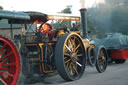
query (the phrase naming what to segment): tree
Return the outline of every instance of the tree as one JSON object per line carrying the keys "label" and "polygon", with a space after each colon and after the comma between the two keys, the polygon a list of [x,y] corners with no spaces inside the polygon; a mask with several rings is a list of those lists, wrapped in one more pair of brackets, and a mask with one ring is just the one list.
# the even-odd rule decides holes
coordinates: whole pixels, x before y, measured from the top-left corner
{"label": "tree", "polygon": [[[71,26],[71,22],[69,21],[56,21],[58,22],[54,23],[54,29],[58,29],[58,28],[61,24],[61,28],[66,28],[68,24],[69,26],[68,25],[69,29]],[[67,7],[62,10],[60,10],[62,11],[57,13],[61,13],[70,14],[73,12],[71,10],[72,6],[71,5],[67,5],[69,6],[65,6]]]}
{"label": "tree", "polygon": [[0,10],[3,10],[3,8],[4,7],[0,6]]}
{"label": "tree", "polygon": [[61,11],[61,13],[65,13],[70,14],[73,12],[71,10],[72,6],[70,5],[69,4],[66,8]]}

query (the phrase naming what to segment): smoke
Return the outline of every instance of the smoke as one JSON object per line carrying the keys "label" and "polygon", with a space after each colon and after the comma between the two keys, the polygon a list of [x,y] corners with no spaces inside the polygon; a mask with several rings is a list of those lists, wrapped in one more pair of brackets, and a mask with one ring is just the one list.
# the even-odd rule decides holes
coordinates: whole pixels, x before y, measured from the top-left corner
{"label": "smoke", "polygon": [[128,1],[126,0],[103,0],[105,1],[99,0],[100,3],[95,2],[97,3],[95,3],[95,7],[89,8],[88,11],[88,23],[89,25],[87,26],[92,26],[88,28],[93,30],[90,31],[95,31],[95,33],[98,33],[96,35],[102,34],[99,36],[103,36],[104,34],[113,33],[117,33],[117,32],[119,33],[128,34],[127,31],[128,31],[127,27],[128,27],[127,21],[128,23],[128,18],[125,17],[128,17],[128,10],[127,12],[128,6]]}
{"label": "smoke", "polygon": [[85,0],[80,0],[80,8],[85,8]]}

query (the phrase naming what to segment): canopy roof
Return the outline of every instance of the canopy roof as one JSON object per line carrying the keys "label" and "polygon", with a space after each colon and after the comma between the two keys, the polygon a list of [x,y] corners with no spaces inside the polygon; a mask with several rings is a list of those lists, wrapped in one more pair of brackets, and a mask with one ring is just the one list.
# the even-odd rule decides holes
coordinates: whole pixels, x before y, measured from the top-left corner
{"label": "canopy roof", "polygon": [[16,12],[12,11],[0,10],[0,19],[5,19],[3,18],[8,19],[9,19],[9,23],[16,24],[32,24],[36,21],[38,21],[38,23],[43,22],[44,23],[48,21],[49,20],[65,21],[80,21],[80,16],[74,16],[70,14],[56,14],[52,15],[46,14],[39,12],[30,11],[26,12]]}
{"label": "canopy roof", "polygon": [[26,13],[30,16],[32,21],[35,20],[43,21],[44,22],[49,20],[53,20],[64,21],[80,21],[80,16],[76,16],[69,14],[61,14],[63,13],[59,14],[46,14],[39,12],[24,12]]}
{"label": "canopy roof", "polygon": [[12,11],[0,10],[0,19],[15,19],[28,20],[30,19],[30,15],[29,17],[26,13],[22,12],[16,12]]}
{"label": "canopy roof", "polygon": [[60,14],[49,14],[47,18],[48,20],[52,20],[63,21],[80,21],[80,16],[69,14],[64,14],[60,13],[62,14],[58,13]]}

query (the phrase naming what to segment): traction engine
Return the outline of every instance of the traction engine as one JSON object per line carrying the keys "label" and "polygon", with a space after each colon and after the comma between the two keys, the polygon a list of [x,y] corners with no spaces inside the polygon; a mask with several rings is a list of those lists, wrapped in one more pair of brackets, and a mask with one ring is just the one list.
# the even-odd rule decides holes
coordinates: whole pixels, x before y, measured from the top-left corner
{"label": "traction engine", "polygon": [[[86,29],[85,9],[81,9],[81,16],[82,30],[83,36],[80,31],[71,31],[69,28],[65,27],[61,27],[57,29],[53,29],[51,25],[47,23],[49,19],[50,20],[56,20],[61,22],[66,21],[80,21],[80,17],[76,16],[59,16],[47,15],[43,13],[35,12],[24,12],[26,13],[20,12],[0,11],[1,15],[3,13],[2,17],[0,14],[0,19],[8,19],[8,23],[13,24],[23,24],[24,27],[26,31],[23,35],[16,35],[11,37],[14,37],[10,39],[3,36],[0,36],[0,84],[10,85],[14,85],[18,84],[20,85],[24,82],[32,79],[40,80],[44,78],[45,78],[48,73],[58,72],[62,78],[68,81],[71,81],[79,79],[83,74],[87,63],[91,66],[96,66],[97,72],[101,73],[105,71],[107,67],[107,53],[104,47],[105,46],[96,46],[93,44],[91,44],[87,36]],[[40,24],[40,26],[33,31],[31,27],[36,24]],[[29,31],[32,30],[33,32],[26,32],[28,31]],[[5,14],[8,13],[7,17]],[[12,14],[12,16],[9,15]]]}

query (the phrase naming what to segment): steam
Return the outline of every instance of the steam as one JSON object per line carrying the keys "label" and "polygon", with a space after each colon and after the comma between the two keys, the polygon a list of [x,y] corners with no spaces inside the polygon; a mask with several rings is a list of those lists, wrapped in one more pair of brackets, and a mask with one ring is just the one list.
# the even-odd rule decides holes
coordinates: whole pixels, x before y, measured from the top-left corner
{"label": "steam", "polygon": [[80,8],[85,8],[85,0],[80,0]]}
{"label": "steam", "polygon": [[96,0],[96,3],[99,4],[105,4],[106,1],[104,0]]}
{"label": "steam", "polygon": [[118,33],[116,32],[126,34],[128,35],[127,31],[128,23],[127,25],[128,19],[128,18],[125,17],[128,17],[128,13],[127,9],[128,5],[128,2],[125,2],[128,0],[122,0],[117,2],[117,0],[98,0],[94,5],[92,8],[88,8],[88,25],[91,31],[94,31],[95,30],[96,35],[100,35],[99,34],[102,36],[105,34],[112,33]]}
{"label": "steam", "polygon": [[106,5],[105,2],[99,2],[102,0],[98,0],[95,5],[96,5],[95,8],[89,8],[88,10],[88,14],[91,16],[88,16],[88,20],[92,27],[95,31],[94,33],[96,33],[96,36],[102,36],[107,33],[111,33],[113,29],[111,28],[113,28],[112,25],[112,6],[111,5],[107,3]]}

